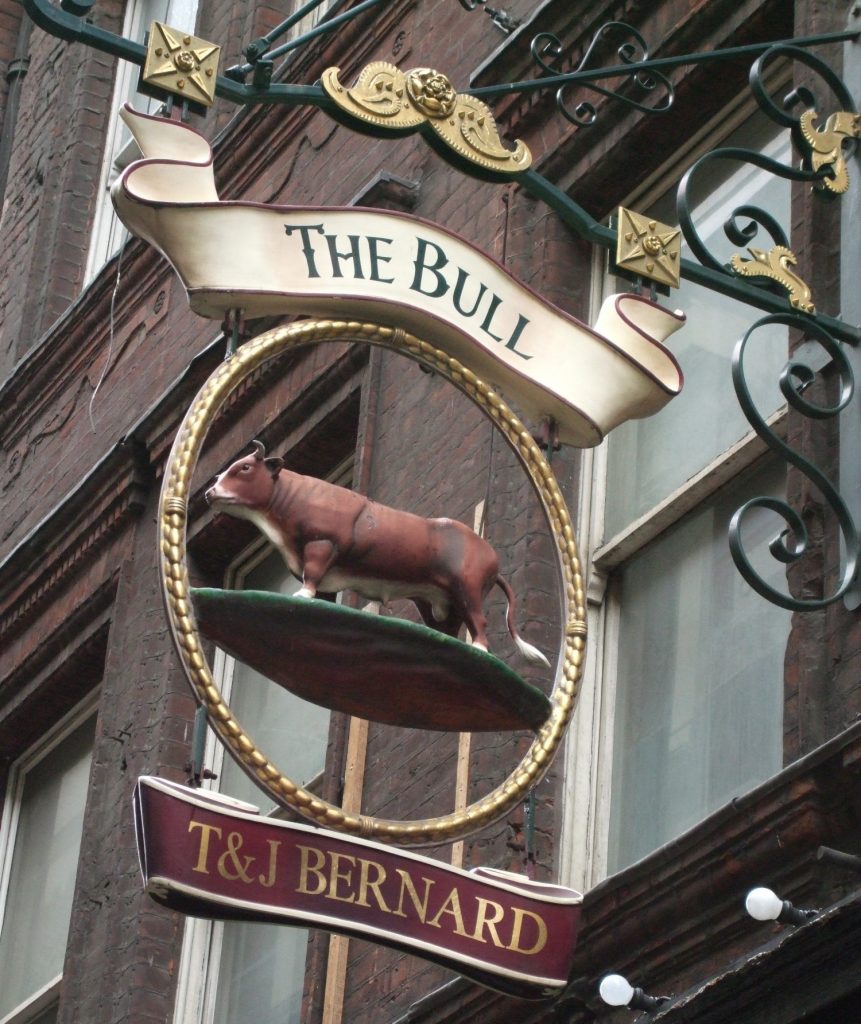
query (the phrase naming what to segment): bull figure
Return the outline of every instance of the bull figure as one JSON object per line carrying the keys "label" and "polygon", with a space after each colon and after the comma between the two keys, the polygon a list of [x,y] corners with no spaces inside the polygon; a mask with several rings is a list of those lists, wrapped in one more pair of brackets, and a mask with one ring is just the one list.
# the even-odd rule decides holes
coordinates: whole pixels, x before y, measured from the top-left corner
{"label": "bull figure", "polygon": [[427,625],[455,638],[465,623],[475,646],[487,651],[486,620],[482,605],[493,585],[499,585],[508,601],[507,628],[525,659],[550,666],[542,653],[519,637],[514,622],[515,597],[506,581],[499,575],[497,556],[491,545],[462,523],[448,519],[428,519],[382,505],[346,488],[284,469],[281,457],[267,457],[262,442],[253,441],[254,452],[229,466],[206,492],[206,501],[215,509],[252,521],[280,551],[291,573],[304,584],[297,596],[313,599],[319,591],[330,593],[349,588],[371,600],[386,602],[399,597],[412,599]]}

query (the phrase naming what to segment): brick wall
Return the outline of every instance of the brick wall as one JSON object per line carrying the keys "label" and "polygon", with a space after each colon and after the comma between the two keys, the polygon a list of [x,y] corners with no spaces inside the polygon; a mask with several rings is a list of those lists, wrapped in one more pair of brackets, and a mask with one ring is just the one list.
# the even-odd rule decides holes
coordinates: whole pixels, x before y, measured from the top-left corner
{"label": "brick wall", "polygon": [[[34,31],[2,222],[0,293],[0,559],[10,558],[0,589],[0,774],[31,740],[80,696],[54,662],[85,666],[76,678],[102,683],[103,692],[60,1020],[168,1021],[180,949],[182,921],[141,895],[129,813],[131,786],[141,772],[183,780],[193,708],[168,637],[155,571],[155,509],[162,468],[179,419],[223,353],[218,325],[193,316],[170,269],[139,242],[126,247],[111,321],[116,261],[82,293],[82,277],[114,72],[112,59]],[[559,619],[555,562],[538,503],[516,459],[469,401],[440,379],[391,353],[360,354],[342,347],[311,350],[258,374],[214,427],[196,475],[192,533],[196,574],[212,584],[251,535],[214,524],[199,499],[204,482],[258,435],[314,464],[313,431],[329,436],[321,462],[340,449],[331,436],[360,437],[359,487],[376,499],[426,515],[448,515],[472,523],[476,503],[487,500],[486,532],[518,597],[518,627],[548,653],[557,643]],[[347,204],[383,171],[419,184],[413,211],[465,236],[550,300],[585,319],[590,295],[591,249],[519,187],[482,184],[454,172],[417,137],[387,141],[361,138],[312,109],[255,108],[233,123],[235,110],[222,103],[204,125],[210,137],[225,129],[215,167],[222,196],[274,203]],[[743,72],[736,68],[719,80],[689,75],[679,92],[680,120],[655,131],[643,119],[629,114],[588,138],[578,134],[544,102],[503,101],[504,124],[540,153],[540,170],[558,178],[593,214],[606,213],[630,185],[632,152],[649,174],[671,154],[706,99],[711,110],[738,87]],[[340,63],[347,81],[371,58],[437,66],[459,83],[504,40],[481,8],[468,15],[454,0],[422,0],[389,4],[376,38],[352,29],[296,62],[296,80],[312,81],[327,64]],[[796,623],[787,657],[786,754],[790,761],[850,724],[857,712],[860,632],[854,617],[839,607]],[[447,813],[453,805],[457,737],[370,726],[363,811],[402,820]],[[607,16],[645,18],[650,38],[671,39],[677,50],[719,44],[742,24],[751,38],[791,33],[784,4],[702,3],[607,3]],[[389,1023],[451,975],[421,961],[354,940],[350,945],[344,1019],[352,1024]],[[466,842],[465,862],[523,871],[530,855],[538,878],[553,878],[558,860],[559,767],[538,786],[534,849],[528,849],[522,808]],[[643,911],[643,922],[628,925],[632,949],[673,915],[667,880],[688,876],[668,857],[595,898],[589,911],[598,951],[615,951],[614,917],[626,898]],[[240,61],[241,47],[282,17],[287,4],[257,6],[218,0],[203,5],[198,34],[222,42],[226,65]],[[470,757],[470,799],[498,785],[522,755],[527,736],[473,736]],[[837,310],[833,216],[798,201],[805,252],[816,251],[816,286],[826,309]],[[762,864],[769,855],[735,820],[706,841],[726,856],[717,864],[691,840],[684,852],[688,865],[708,860],[714,891],[735,896],[738,846],[749,842]],[[692,940],[677,965],[655,939],[643,946],[668,982],[681,985],[702,970],[702,939]],[[693,904],[726,949],[746,948],[729,910],[707,911],[708,886],[698,887]],[[852,816],[829,792],[815,797],[815,821],[792,849]],[[836,571],[836,540],[827,524],[820,529],[822,557],[794,585],[801,589]],[[0,71],[14,51],[18,6],[0,3]],[[496,78],[526,76],[524,45],[515,41],[493,68]],[[575,505],[578,457],[568,449],[553,457],[570,505]],[[492,649],[512,658],[501,599],[490,600]],[[833,467],[834,437],[820,440],[791,425],[789,434]],[[594,5],[580,3],[537,12],[572,29]],[[798,4],[796,27],[828,25],[828,5]],[[511,1001],[486,998],[486,1021],[514,1019]],[[107,28],[119,28],[121,4],[100,1],[96,16]],[[818,522],[822,509],[796,479],[792,486]],[[586,950],[579,966],[584,977],[599,970],[598,953]],[[512,14],[531,15],[535,4],[510,3]],[[779,812],[765,803],[755,811],[764,823]],[[343,732],[330,757],[343,760]],[[315,992],[312,1019],[318,1020],[322,998]]]}

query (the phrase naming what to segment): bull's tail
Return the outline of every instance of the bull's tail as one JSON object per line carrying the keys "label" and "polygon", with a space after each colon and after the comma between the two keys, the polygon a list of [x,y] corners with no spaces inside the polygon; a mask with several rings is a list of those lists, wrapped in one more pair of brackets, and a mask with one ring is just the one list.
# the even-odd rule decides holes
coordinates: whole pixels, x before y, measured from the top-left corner
{"label": "bull's tail", "polygon": [[540,664],[550,669],[550,665],[543,653],[534,646],[523,640],[518,634],[515,623],[515,615],[516,601],[512,589],[502,576],[498,575],[495,582],[502,590],[507,600],[507,626],[510,634],[522,656],[530,662]]}

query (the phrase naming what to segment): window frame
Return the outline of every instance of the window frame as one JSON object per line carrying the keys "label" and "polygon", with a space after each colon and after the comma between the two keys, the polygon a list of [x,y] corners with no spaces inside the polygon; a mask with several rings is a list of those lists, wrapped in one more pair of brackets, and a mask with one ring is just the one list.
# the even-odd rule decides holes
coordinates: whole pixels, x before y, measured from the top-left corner
{"label": "window frame", "polygon": [[[20,818],[24,797],[27,776],[67,738],[90,719],[97,716],[101,691],[95,689],[54,724],[11,764],[7,781],[6,794],[0,815],[0,934],[3,927]],[[51,979],[0,1018],[0,1024],[25,1024],[59,1001],[59,993],[63,976],[62,972]],[[83,814],[86,814],[86,797]]]}
{"label": "window frame", "polygon": [[[127,230],[117,216],[112,205],[110,190],[112,184],[128,165],[143,155],[131,136],[121,147],[120,143],[126,130],[119,116],[120,109],[132,93],[132,83],[141,70],[137,65],[123,59],[117,59],[117,67],[107,119],[107,129],[90,232],[84,277],[84,287],[91,283],[103,268],[122,248],[129,236]],[[125,10],[122,32],[124,38],[143,41],[150,25],[144,23],[151,0],[128,0]],[[186,20],[196,23],[200,5],[199,0],[162,0],[166,10],[165,18],[170,19],[172,7],[180,8]],[[160,101],[144,97],[147,112],[151,113],[160,106]]]}
{"label": "window frame", "polygon": [[[331,9],[336,4],[338,0],[323,0],[318,6],[298,22],[292,26],[289,36],[291,40],[300,38],[305,33],[314,28],[322,22]],[[307,0],[294,0],[291,13],[302,7]]]}
{"label": "window frame", "polygon": [[[589,638],[579,701],[570,727],[565,756],[560,877],[584,893],[609,876],[608,872],[621,605],[613,574],[658,538],[739,478],[769,452],[766,444],[751,428],[675,489],[608,538],[604,536],[605,512],[608,490],[608,439],[595,449],[583,450],[576,503],[582,561],[587,567],[586,586]],[[705,123],[682,150],[677,151],[620,203],[633,209],[648,209],[680,178],[678,167],[690,167],[700,156],[724,143],[758,110],[753,100],[744,95]],[[590,313],[593,321],[612,278],[606,251],[594,246],[591,273]],[[787,410],[785,403],[765,420],[778,436],[786,436]],[[787,73],[776,68],[769,85],[775,90],[787,84]]]}
{"label": "window frame", "polygon": [[[224,921],[186,917],[178,973],[177,990],[172,1024],[212,1024],[215,1017],[224,928]],[[247,546],[230,562],[224,575],[225,587],[241,588],[246,577],[277,550],[267,538],[260,536]],[[212,731],[207,729],[204,764],[217,778],[205,778],[200,788],[218,792],[226,754],[225,748]],[[236,660],[215,646],[212,662],[213,677],[217,680],[225,699],[229,702]],[[351,453],[324,478],[330,482],[350,487],[356,457]],[[320,787],[325,769],[304,784],[304,788],[314,791]],[[283,819],[288,813],[281,808],[275,806],[264,816]]]}

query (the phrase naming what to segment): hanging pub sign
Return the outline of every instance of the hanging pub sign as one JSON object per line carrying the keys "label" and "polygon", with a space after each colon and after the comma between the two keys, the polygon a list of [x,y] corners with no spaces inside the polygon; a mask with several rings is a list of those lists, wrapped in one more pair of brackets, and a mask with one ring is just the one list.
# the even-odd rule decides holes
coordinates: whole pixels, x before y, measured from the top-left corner
{"label": "hanging pub sign", "polygon": [[[593,447],[617,424],[659,411],[682,387],[681,370],[663,342],[685,319],[638,294],[610,295],[591,328],[543,299],[463,238],[431,222],[389,211],[349,208],[306,208],[221,200],[214,185],[212,149],[205,138],[178,120],[141,114],[127,106],[121,114],[143,154],[112,186],[118,215],[132,233],[154,245],[174,266],[195,313],[218,320],[290,314],[305,317],[245,342],[213,372],[184,417],[165,469],[159,512],[161,578],[168,618],[181,664],[210,725],[248,775],[276,801],[310,820],[309,826],[262,818],[251,805],[152,778],[140,778],[135,795],[135,821],[143,880],[152,898],[185,914],[302,925],[365,938],[433,960],[504,993],[541,999],[562,991],[572,969],[582,897],[575,891],[492,870],[466,871],[395,848],[451,842],[477,831],[515,808],[544,775],[565,734],[574,705],[585,652],[586,596],[570,516],[552,469],[522,418],[551,422],[560,443]],[[209,430],[223,407],[258,367],[296,347],[344,341],[377,345],[418,360],[467,395],[496,426],[527,474],[546,512],[559,563],[564,637],[555,665],[517,632],[517,600],[489,543],[463,524],[447,519],[425,519],[321,480],[298,475],[256,440],[204,490],[213,510],[253,521],[303,585],[296,595],[190,587],[186,555],[187,516],[195,469]],[[221,694],[207,659],[204,638],[306,700],[386,725],[461,732],[529,730],[534,739],[507,780],[471,805],[429,820],[394,821],[346,811],[291,781],[244,730]],[[484,603],[495,586],[507,598],[507,628],[521,658],[546,669],[546,688],[534,687],[488,649]],[[528,166],[528,150],[503,148],[478,101],[448,97],[459,109],[484,160]],[[314,597],[347,588],[370,600],[412,599],[423,623],[376,616]],[[426,69],[408,75],[409,127],[435,118],[441,76]],[[335,102],[360,118],[375,77],[401,73],[385,64],[345,92],[333,71],[325,80]]]}
{"label": "hanging pub sign", "polygon": [[[585,647],[585,595],[571,520],[553,471],[527,428],[501,394],[533,421],[551,420],[561,442],[590,447],[624,420],[655,413],[682,388],[681,370],[662,342],[685,318],[637,294],[610,296],[592,329],[547,302],[458,235],[418,218],[381,210],[285,207],[220,200],[214,187],[212,150],[204,138],[181,122],[137,113],[127,106],[122,113],[143,154],[113,186],[113,201],[126,227],[158,248],[173,265],[196,313],[216,319],[284,314],[310,315],[241,345],[209,378],[183,420],[165,470],[159,513],[163,594],[178,655],[209,723],[247,773],[275,800],[312,821],[307,827],[260,818],[249,806],[144,777],[136,787],[135,816],[143,880],[153,898],[187,914],[312,926],[376,941],[444,964],[485,985],[520,997],[545,998],[564,989],[572,964],[582,898],[575,891],[493,871],[466,871],[392,848],[450,842],[471,834],[513,809],[542,778],[562,740],[576,700]],[[518,634],[516,598],[489,543],[463,524],[388,508],[352,491],[290,471],[257,440],[204,493],[213,510],[251,520],[277,548],[303,587],[296,596],[190,587],[185,552],[188,503],[195,469],[209,429],[225,404],[259,366],[296,346],[362,341],[404,354],[430,367],[468,396],[497,427],[526,471],[544,507],[559,559],[565,632],[556,666]],[[247,736],[219,689],[206,657],[204,638],[306,700],[385,725],[461,732],[530,730],[534,739],[512,774],[491,793],[452,813],[420,821],[392,821],[349,812],[298,786]],[[488,651],[483,604],[495,586],[507,597],[509,630],[520,657],[547,670],[549,695]],[[376,616],[314,597],[347,588],[370,600],[413,599],[423,624]]]}
{"label": "hanging pub sign", "polygon": [[[203,136],[169,116],[175,102],[201,111],[215,100],[315,105],[343,124],[382,138],[419,132],[444,160],[481,181],[514,181],[555,210],[583,239],[616,250],[616,267],[637,278],[675,286],[681,275],[771,312],[765,320],[814,332],[837,360],[830,334],[857,344],[857,328],[816,313],[808,286],[790,269],[797,263],[776,220],[753,207],[740,207],[733,216],[759,217],[776,244],[719,264],[694,231],[685,191],[696,164],[679,186],[679,229],[621,209],[617,231],[606,228],[531,167],[531,154],[522,140],[507,148],[482,97],[553,88],[560,111],[580,128],[592,122],[565,108],[565,91],[581,71],[559,74],[532,48],[544,78],[458,93],[443,73],[374,61],[348,87],[332,67],[311,87],[281,81],[273,66],[275,40],[293,28],[303,8],[244,49],[247,62],[218,75],[218,46],[154,22],[148,50],[89,23],[87,2],[23,1],[34,22],[64,39],[79,40],[143,66],[141,89],[169,99],[166,117],[121,113],[144,156],[129,166],[111,190],[116,209],[130,231],[155,246],[174,266],[194,311],[208,317],[307,316],[247,341],[215,370],[185,414],[165,469],[158,514],[160,576],[167,615],[181,665],[209,724],[245,772],[279,804],[307,818],[309,826],[262,818],[250,804],[144,776],[135,789],[135,821],[144,886],[154,899],[184,913],[228,919],[311,925],[410,951],[505,993],[542,999],[564,989],[572,968],[580,908],[577,892],[490,870],[463,871],[397,847],[437,845],[474,833],[517,807],[548,770],[573,712],[585,655],[586,597],[573,526],[555,474],[524,421],[550,421],[560,442],[588,448],[624,421],[657,413],[682,387],[681,370],[663,342],[685,319],[637,293],[609,296],[591,328],[543,299],[470,243],[437,224],[390,211],[279,206],[221,200],[214,186],[212,149]],[[335,342],[370,343],[417,360],[465,394],[495,426],[523,467],[543,507],[558,561],[563,634],[554,664],[518,635],[516,599],[489,544],[465,526],[446,519],[425,519],[290,471],[256,440],[207,487],[193,476],[208,432],[224,406],[258,368],[294,348]],[[461,731],[529,729],[533,740],[507,779],[472,804],[435,818],[399,822],[347,811],[294,783],[246,733],[222,695],[207,658],[204,637],[304,698],[384,724]],[[749,162],[837,195],[849,186],[845,161],[861,132],[852,98],[834,73],[802,47],[856,37],[850,32],[741,48],[758,56],[750,74],[756,101],[774,122],[792,129],[803,154],[801,170],[748,154]],[[269,538],[303,587],[297,596],[191,588],[185,555],[189,500],[204,490],[212,509],[250,520]],[[631,26],[612,21],[598,30],[588,54],[609,27],[629,35],[645,56],[599,72],[659,96],[645,105],[628,89],[588,88],[650,114],[673,104],[673,83],[649,61],[644,39]],[[766,67],[780,56],[820,73],[843,107],[821,123],[808,87],[789,94],[809,108],[796,119],[789,105],[775,106],[762,83]],[[521,657],[545,667],[545,688],[533,687],[487,649],[483,603],[495,586],[507,597],[507,627]],[[381,618],[314,599],[318,590],[350,589],[373,600],[412,599],[424,624]],[[350,20],[367,8],[363,2],[311,30],[308,39]],[[828,602],[790,603],[741,570],[761,594],[796,611]],[[666,68],[714,59],[711,52],[668,58]],[[857,550],[857,533],[847,512],[841,521],[850,551]],[[751,423],[772,447],[786,447],[762,428],[746,408]],[[840,597],[854,576],[855,554],[848,561]],[[681,257],[680,232],[700,263]],[[726,234],[753,240],[756,224]]]}

